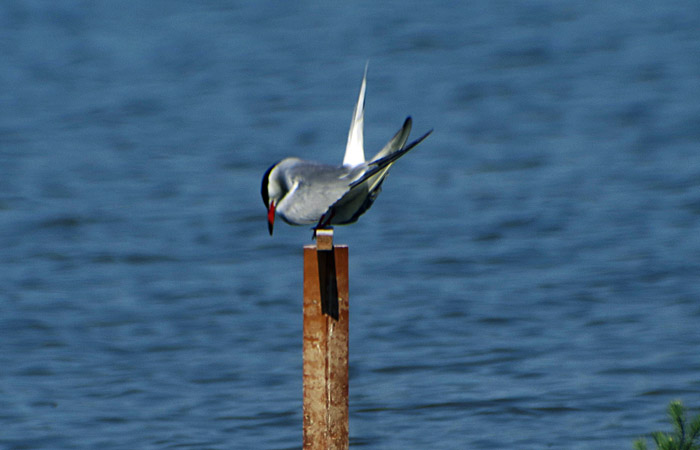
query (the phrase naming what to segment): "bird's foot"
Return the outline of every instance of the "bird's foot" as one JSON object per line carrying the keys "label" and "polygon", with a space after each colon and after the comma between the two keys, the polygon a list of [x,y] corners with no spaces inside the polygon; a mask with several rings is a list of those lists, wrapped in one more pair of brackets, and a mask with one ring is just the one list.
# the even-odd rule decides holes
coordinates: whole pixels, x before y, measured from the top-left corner
{"label": "bird's foot", "polygon": [[314,227],[313,228],[313,232],[312,239],[316,239],[317,235],[317,232],[320,230],[329,230],[332,234],[333,230],[333,227],[328,225],[324,226],[319,225]]}

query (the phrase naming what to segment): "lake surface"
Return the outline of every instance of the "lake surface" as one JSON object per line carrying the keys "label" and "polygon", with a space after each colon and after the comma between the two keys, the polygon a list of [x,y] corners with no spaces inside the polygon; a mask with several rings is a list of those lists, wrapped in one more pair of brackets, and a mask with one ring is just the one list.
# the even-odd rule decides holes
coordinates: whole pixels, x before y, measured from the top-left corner
{"label": "lake surface", "polygon": [[700,34],[698,1],[644,2],[467,2],[446,7],[428,2],[343,3],[132,1],[1,2],[0,16],[0,449],[297,449],[301,447],[301,339],[302,245],[311,243],[311,230],[279,224],[270,239],[260,196],[260,179],[267,166],[288,155],[340,164],[365,62],[370,60],[365,122],[365,146],[372,156],[411,114],[415,137],[434,127],[434,134],[395,166],[374,206],[356,225],[336,228],[336,241],[350,247],[350,446],[377,449],[623,449],[651,430],[668,430],[665,408],[673,398],[700,409]]}

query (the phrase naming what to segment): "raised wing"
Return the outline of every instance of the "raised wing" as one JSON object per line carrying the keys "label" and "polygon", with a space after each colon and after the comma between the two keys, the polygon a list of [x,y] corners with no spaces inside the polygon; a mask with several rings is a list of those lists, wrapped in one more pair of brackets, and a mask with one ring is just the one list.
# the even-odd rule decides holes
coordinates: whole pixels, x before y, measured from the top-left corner
{"label": "raised wing", "polygon": [[[410,116],[406,118],[402,127],[389,141],[372,159],[372,161],[376,161],[402,149],[405,145],[410,133],[412,125],[412,120]],[[369,186],[368,187],[369,192],[373,192],[380,187],[390,167],[388,164],[383,170],[376,172],[368,182]]]}
{"label": "raised wing", "polygon": [[350,185],[351,190],[371,177],[389,166],[398,159],[416,146],[431,134],[433,130],[432,129],[419,138],[401,149],[379,159],[373,161],[368,164],[368,169],[364,172],[362,176],[355,180]]}
{"label": "raised wing", "polygon": [[[386,172],[395,161],[416,146],[431,134],[432,129],[418,139],[398,150],[389,152],[387,155],[357,167],[347,173],[346,178],[353,181],[348,184],[348,189],[343,195],[330,205],[326,212],[322,214],[314,230],[327,227],[332,223],[337,209],[341,209],[350,202],[356,202],[358,208],[348,222],[335,222],[339,223],[349,223],[354,221],[370,207],[377,195]],[[392,139],[378,155],[382,154],[386,150],[392,147],[402,140],[405,144],[411,125],[411,120],[409,116],[404,123],[403,127]],[[367,183],[372,177],[376,177]]]}
{"label": "raised wing", "polygon": [[401,128],[387,143],[372,159],[371,161],[375,161],[403,148],[409,136],[412,125],[412,119],[409,115],[405,120]]}

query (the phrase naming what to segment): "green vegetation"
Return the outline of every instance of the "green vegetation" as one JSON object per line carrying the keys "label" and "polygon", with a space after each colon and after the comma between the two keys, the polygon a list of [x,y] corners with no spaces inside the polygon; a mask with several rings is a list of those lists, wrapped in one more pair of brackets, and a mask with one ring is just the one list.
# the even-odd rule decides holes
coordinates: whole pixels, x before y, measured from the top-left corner
{"label": "green vegetation", "polygon": [[[669,405],[668,410],[674,429],[672,434],[661,432],[652,432],[651,435],[656,445],[658,450],[700,450],[700,414],[696,417],[688,424],[686,417],[686,409],[680,401],[672,401]],[[645,439],[639,439],[633,443],[636,450],[648,450]]]}

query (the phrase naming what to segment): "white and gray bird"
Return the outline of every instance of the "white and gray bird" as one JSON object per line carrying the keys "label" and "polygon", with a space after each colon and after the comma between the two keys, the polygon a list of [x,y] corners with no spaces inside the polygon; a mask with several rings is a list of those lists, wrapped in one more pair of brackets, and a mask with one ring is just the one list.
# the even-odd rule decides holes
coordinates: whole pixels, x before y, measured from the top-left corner
{"label": "white and gray bird", "polygon": [[365,69],[357,104],[355,108],[350,128],[343,164],[339,166],[334,166],[292,157],[286,158],[271,166],[263,175],[261,192],[264,203],[268,211],[268,229],[272,236],[275,214],[291,225],[301,225],[316,224],[313,231],[335,225],[341,225],[353,223],[370,208],[380,191],[383,182],[391,166],[394,162],[421,142],[433,131],[431,130],[410,144],[406,145],[412,124],[411,116],[407,117],[402,127],[371,160],[365,162],[363,140],[364,110],[367,68]]}

